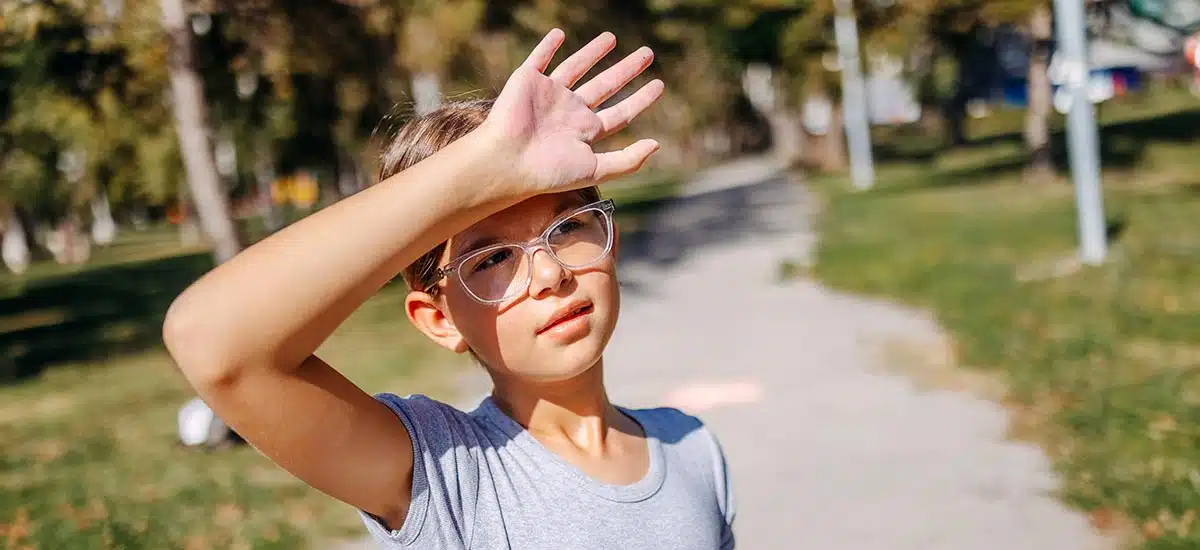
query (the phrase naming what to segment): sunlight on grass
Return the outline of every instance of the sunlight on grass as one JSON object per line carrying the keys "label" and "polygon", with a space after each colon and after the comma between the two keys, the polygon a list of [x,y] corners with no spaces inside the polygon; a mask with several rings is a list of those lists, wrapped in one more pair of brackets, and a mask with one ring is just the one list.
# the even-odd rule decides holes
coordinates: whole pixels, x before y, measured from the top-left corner
{"label": "sunlight on grass", "polygon": [[[176,444],[175,410],[193,394],[163,352],[149,353],[50,369],[37,380],[0,389],[0,484],[0,524],[7,525],[11,543],[42,548],[176,548],[193,544],[214,548],[299,548],[312,536],[345,536],[359,533],[360,523],[349,508],[308,488],[246,446],[223,452],[194,451]],[[453,391],[449,384],[456,367],[433,367],[443,359],[410,328],[399,306],[399,286],[381,293],[351,319],[322,349],[321,354],[369,391],[427,392],[444,398]],[[25,534],[14,538],[12,528],[23,520]]]}

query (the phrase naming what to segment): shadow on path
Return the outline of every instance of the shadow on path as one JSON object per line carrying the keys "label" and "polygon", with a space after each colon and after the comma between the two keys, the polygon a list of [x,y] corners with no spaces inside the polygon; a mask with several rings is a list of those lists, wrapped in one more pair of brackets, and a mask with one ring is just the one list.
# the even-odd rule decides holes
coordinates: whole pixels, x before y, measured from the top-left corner
{"label": "shadow on path", "polygon": [[680,263],[705,250],[794,233],[805,222],[795,182],[786,174],[775,174],[764,180],[690,194],[662,202],[646,215],[640,227],[622,232],[620,239],[619,260],[623,270],[622,284],[633,292],[648,290],[649,283],[626,275],[631,268],[637,271],[661,272],[673,269]]}

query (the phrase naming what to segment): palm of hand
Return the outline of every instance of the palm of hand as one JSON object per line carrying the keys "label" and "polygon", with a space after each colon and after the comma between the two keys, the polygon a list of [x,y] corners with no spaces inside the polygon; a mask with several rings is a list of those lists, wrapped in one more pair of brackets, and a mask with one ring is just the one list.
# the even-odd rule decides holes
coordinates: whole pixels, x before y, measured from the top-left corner
{"label": "palm of hand", "polygon": [[502,134],[514,144],[523,144],[516,163],[532,192],[551,191],[594,176],[597,168],[597,156],[590,145],[603,128],[600,118],[583,100],[559,83],[538,71],[523,67],[514,73],[493,108],[498,113],[502,113]]}
{"label": "palm of hand", "polygon": [[595,153],[592,143],[620,130],[661,96],[663,89],[661,81],[655,80],[615,105],[597,112],[593,110],[620,90],[649,65],[653,54],[646,48],[640,49],[573,91],[571,87],[615,45],[615,39],[607,32],[568,58],[549,76],[543,72],[563,39],[560,30],[548,34],[519,69],[513,73],[493,106],[487,123],[497,131],[507,150],[512,152],[520,194],[528,195],[569,190],[589,186],[636,171],[659,146],[652,140],[641,140],[619,151]]}

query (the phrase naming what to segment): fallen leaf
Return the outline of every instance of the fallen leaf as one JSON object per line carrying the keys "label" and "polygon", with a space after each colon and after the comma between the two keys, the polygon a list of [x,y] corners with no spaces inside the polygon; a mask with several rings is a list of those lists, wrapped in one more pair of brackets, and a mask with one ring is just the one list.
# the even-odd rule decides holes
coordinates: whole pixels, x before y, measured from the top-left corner
{"label": "fallen leaf", "polygon": [[1111,509],[1103,508],[1092,511],[1091,516],[1091,524],[1097,529],[1103,531],[1107,531],[1111,529],[1115,526],[1115,515]]}
{"label": "fallen leaf", "polygon": [[12,523],[8,524],[0,524],[0,534],[4,535],[7,541],[8,547],[14,547],[30,534],[31,530],[31,524],[29,520],[28,513],[25,508],[19,508]]}
{"label": "fallen leaf", "polygon": [[1155,520],[1150,520],[1144,524],[1142,529],[1144,536],[1151,540],[1159,538],[1163,535],[1163,529],[1160,523]]}

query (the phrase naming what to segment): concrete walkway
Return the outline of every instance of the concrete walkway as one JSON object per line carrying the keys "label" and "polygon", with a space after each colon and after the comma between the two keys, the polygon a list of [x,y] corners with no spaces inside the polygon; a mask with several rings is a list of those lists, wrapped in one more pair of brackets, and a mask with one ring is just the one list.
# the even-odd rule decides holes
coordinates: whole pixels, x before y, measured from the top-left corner
{"label": "concrete walkway", "polygon": [[763,179],[762,165],[747,164],[739,171],[726,169],[724,189],[702,176],[703,191],[690,190],[659,217],[622,264],[628,286],[617,335],[605,359],[613,399],[633,405],[675,403],[703,418],[721,439],[729,461],[740,511],[735,526],[740,548],[803,548],[809,550],[1091,550],[1105,547],[1083,517],[1054,500],[1056,483],[1044,454],[1035,446],[1006,441],[1007,415],[998,405],[961,393],[923,389],[898,374],[886,349],[899,343],[937,358],[948,343],[927,315],[893,305],[835,293],[807,279],[778,283],[779,262],[786,257],[804,263],[815,242],[809,223],[811,204],[802,187],[780,175]]}
{"label": "concrete walkway", "polygon": [[919,312],[832,292],[806,279],[778,283],[779,261],[786,258],[803,261],[813,243],[804,191],[764,161],[749,160],[699,176],[680,198],[657,212],[644,231],[622,237],[623,306],[618,331],[606,356],[608,385],[615,401],[632,406],[679,405],[704,419],[724,443],[739,509],[735,527],[739,548],[802,548],[808,550],[1093,550],[1106,547],[1081,516],[1054,500],[1055,483],[1046,457],[1034,446],[1006,441],[1007,416],[1002,408],[965,394],[922,389],[894,372],[883,347],[899,341],[914,349],[942,350],[945,343],[935,324]]}

